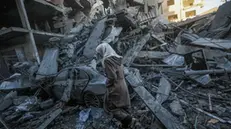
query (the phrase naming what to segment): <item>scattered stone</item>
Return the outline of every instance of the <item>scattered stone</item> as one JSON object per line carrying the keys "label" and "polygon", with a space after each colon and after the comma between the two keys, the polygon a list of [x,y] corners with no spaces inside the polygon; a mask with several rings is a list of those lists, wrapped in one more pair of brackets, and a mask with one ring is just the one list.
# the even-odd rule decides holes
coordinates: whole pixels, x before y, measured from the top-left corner
{"label": "scattered stone", "polygon": [[6,95],[3,99],[2,101],[1,99],[0,106],[0,111],[3,111],[9,107],[13,104],[13,99],[17,97],[17,92],[16,91],[12,91]]}
{"label": "scattered stone", "polygon": [[178,100],[174,100],[171,104],[170,102],[170,108],[172,112],[176,115],[180,115],[180,116],[184,115],[184,111],[182,107],[181,106],[180,102]]}

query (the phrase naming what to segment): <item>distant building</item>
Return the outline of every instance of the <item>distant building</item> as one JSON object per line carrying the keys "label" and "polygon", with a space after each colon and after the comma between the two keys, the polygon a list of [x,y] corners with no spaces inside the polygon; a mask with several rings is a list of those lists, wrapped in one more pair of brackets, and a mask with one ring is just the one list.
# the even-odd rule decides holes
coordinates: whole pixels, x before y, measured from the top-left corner
{"label": "distant building", "polygon": [[197,15],[202,13],[204,5],[204,0],[164,0],[162,4],[163,12],[164,16],[171,22],[177,22],[183,20],[185,20],[189,18],[195,17]]}
{"label": "distant building", "polygon": [[217,12],[218,8],[219,7],[216,7],[212,8],[208,10],[201,13],[200,15],[203,15],[211,13]]}

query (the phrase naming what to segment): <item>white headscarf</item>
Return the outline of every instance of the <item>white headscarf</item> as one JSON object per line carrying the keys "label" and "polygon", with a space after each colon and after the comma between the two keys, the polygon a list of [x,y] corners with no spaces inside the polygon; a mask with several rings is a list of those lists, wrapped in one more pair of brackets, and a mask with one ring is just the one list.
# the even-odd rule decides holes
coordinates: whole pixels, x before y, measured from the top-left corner
{"label": "white headscarf", "polygon": [[120,58],[122,58],[122,56],[119,56],[108,43],[102,43],[98,45],[96,49],[96,52],[102,56],[103,58],[101,62],[103,67],[105,67],[104,64],[104,60],[109,57],[114,56]]}

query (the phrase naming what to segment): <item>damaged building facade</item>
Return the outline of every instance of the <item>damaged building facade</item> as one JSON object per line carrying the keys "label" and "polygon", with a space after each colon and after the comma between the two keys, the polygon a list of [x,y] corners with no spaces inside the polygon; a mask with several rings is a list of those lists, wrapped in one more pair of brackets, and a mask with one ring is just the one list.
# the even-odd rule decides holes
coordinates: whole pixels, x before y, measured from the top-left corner
{"label": "damaged building facade", "polygon": [[132,107],[129,111],[140,123],[142,129],[227,129],[231,128],[230,78],[231,68],[230,56],[231,20],[231,2],[227,2],[220,6],[217,12],[195,17],[181,22],[169,23],[162,17],[161,4],[166,1],[126,1],[98,0],[94,1],[88,0],[10,0],[2,2],[1,14],[3,18],[1,22],[0,38],[1,42],[0,47],[0,129],[53,129],[57,128],[72,129],[117,129],[121,126],[118,121],[104,111],[103,106],[107,79],[100,62],[94,59],[96,47],[102,43],[109,43],[117,53],[123,57],[124,73],[129,90]]}

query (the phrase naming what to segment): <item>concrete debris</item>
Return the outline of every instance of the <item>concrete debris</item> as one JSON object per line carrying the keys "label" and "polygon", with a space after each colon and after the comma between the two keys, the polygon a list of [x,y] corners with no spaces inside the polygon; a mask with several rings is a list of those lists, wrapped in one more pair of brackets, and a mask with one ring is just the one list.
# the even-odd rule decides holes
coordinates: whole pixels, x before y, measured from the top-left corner
{"label": "concrete debris", "polygon": [[179,101],[178,100],[174,100],[171,104],[170,102],[170,107],[172,112],[176,115],[182,116],[183,114],[184,116],[184,111]]}
{"label": "concrete debris", "polygon": [[210,70],[199,70],[195,71],[191,70],[187,70],[185,71],[185,75],[197,75],[212,74],[223,74],[230,73],[231,71],[231,69],[212,69]]}
{"label": "concrete debris", "polygon": [[204,75],[193,75],[189,76],[190,78],[203,85],[208,85],[212,80],[208,74]]}
{"label": "concrete debris", "polygon": [[118,39],[116,41],[117,36],[118,37],[121,32],[123,28],[121,27],[117,27],[119,28],[112,26],[112,28],[110,33],[105,39],[104,38],[102,42],[109,43],[113,42],[113,45]]}
{"label": "concrete debris", "polygon": [[208,47],[217,49],[226,50],[230,50],[231,46],[230,43],[231,41],[229,40],[224,40],[218,39],[220,40],[216,39],[204,38],[200,38],[190,43],[191,44],[199,46]]}
{"label": "concrete debris", "polygon": [[51,99],[49,99],[40,103],[40,108],[45,109],[46,109],[54,105],[54,101]]}
{"label": "concrete debris", "polygon": [[59,50],[56,48],[52,48],[50,49],[46,49],[44,54],[43,59],[38,70],[36,78],[38,80],[44,78],[44,77],[49,75],[56,74],[58,71],[58,64],[57,62]]}
{"label": "concrete debris", "polygon": [[95,27],[92,32],[85,46],[83,53],[83,55],[89,58],[94,56],[96,47],[100,44],[101,40],[101,37],[104,32],[105,28],[105,24],[106,18],[105,18],[101,20],[100,20]]}
{"label": "concrete debris", "polygon": [[150,38],[150,34],[147,34],[141,38],[140,41],[139,40],[136,44],[135,43],[133,47],[129,49],[123,59],[123,61],[124,65],[129,67],[131,64],[135,59],[138,54],[142,48],[147,42]]}
{"label": "concrete debris", "polygon": [[169,82],[164,78],[161,78],[160,81],[159,86],[157,91],[156,100],[157,101],[161,104],[167,100],[169,96],[171,90],[171,86]]}
{"label": "concrete debris", "polygon": [[78,34],[83,30],[84,26],[83,24],[78,24],[78,26],[71,29],[69,33],[70,34]]}
{"label": "concrete debris", "polygon": [[213,30],[217,29],[221,27],[225,27],[230,23],[228,23],[230,19],[229,18],[228,16],[230,16],[231,10],[229,7],[230,7],[231,3],[230,1],[226,3],[221,6],[220,6],[214,19],[211,24],[211,28],[210,26],[209,30]]}
{"label": "concrete debris", "polygon": [[[184,127],[180,125],[178,120],[173,116],[172,116],[170,112],[168,112],[165,108],[161,106],[161,102],[160,104],[159,101],[163,102],[165,98],[157,99],[161,97],[157,97],[163,95],[157,95],[156,99],[146,90],[142,84],[134,84],[138,86],[136,86],[133,88],[135,92],[139,95],[144,102],[163,124],[167,129],[183,129]],[[163,78],[161,80],[160,86],[161,88],[158,90],[162,90],[163,83],[167,83],[167,80]],[[129,73],[135,78],[136,78],[134,74],[133,73]],[[134,83],[132,82],[128,82],[132,85]],[[169,90],[165,91],[168,92],[169,92]],[[169,89],[168,87],[167,89]]]}
{"label": "concrete debris", "polygon": [[185,57],[181,56],[175,54],[173,54],[169,56],[163,60],[163,62],[169,65],[176,66],[182,66],[184,63],[184,58]]}
{"label": "concrete debris", "polygon": [[33,96],[32,97],[25,99],[25,101],[19,105],[15,107],[15,110],[18,112],[30,111],[32,108],[38,104],[38,100],[37,97]]}
{"label": "concrete debris", "polygon": [[156,59],[163,59],[170,55],[171,54],[167,52],[153,51],[140,51],[138,55],[137,54],[137,58],[150,58],[153,59],[151,58]]}
{"label": "concrete debris", "polygon": [[7,129],[9,129],[9,128],[6,124],[2,119],[1,117],[0,120],[0,121],[3,126]]}
{"label": "concrete debris", "polygon": [[40,129],[44,129],[57,117],[62,111],[62,109],[59,109],[55,110],[51,115],[50,113],[50,118],[49,118],[37,128]]}
{"label": "concrete debris", "polygon": [[[59,128],[78,129],[88,128],[105,129],[116,129],[120,127],[120,123],[109,114],[103,111],[104,97],[107,90],[107,80],[104,71],[95,54],[96,46],[102,43],[108,43],[123,59],[125,79],[129,90],[131,101],[131,107],[128,111],[141,125],[141,129],[165,128],[170,129],[189,129],[193,128],[210,129],[230,128],[231,118],[230,92],[231,54],[231,35],[230,0],[220,6],[217,12],[200,16],[177,23],[169,23],[155,11],[158,10],[145,1],[138,4],[132,1],[78,0],[49,0],[50,4],[43,0],[34,0],[47,8],[34,14],[30,7],[25,1],[28,12],[31,29],[22,28],[16,31],[9,32],[3,27],[3,32],[0,39],[2,43],[7,41],[6,45],[1,45],[0,54],[1,61],[0,74],[0,127],[16,129],[35,128],[43,129],[48,128],[55,129]],[[32,38],[37,52],[31,54],[30,45],[21,48],[21,45],[7,47],[12,38],[16,36],[17,43],[22,42],[26,45],[29,41],[21,41],[21,36],[28,37],[27,32]],[[33,59],[34,54],[37,60],[41,58],[41,63]],[[44,29],[48,32],[38,32]],[[124,3],[129,2],[129,7]],[[54,34],[58,32],[64,34]],[[46,12],[52,12],[52,15]]]}
{"label": "concrete debris", "polygon": [[0,106],[0,111],[3,111],[9,107],[13,104],[13,99],[17,97],[17,92],[16,91],[12,91],[6,95],[1,101]]}
{"label": "concrete debris", "polygon": [[94,19],[98,19],[101,17],[99,16],[104,16],[105,12],[104,11],[103,1],[99,0],[96,1],[96,2],[92,7],[89,13],[89,16],[90,20]]}
{"label": "concrete debris", "polygon": [[[208,115],[208,116],[218,120],[223,123],[226,123],[231,124],[231,121],[229,120],[225,120],[216,116],[211,114],[207,112],[202,110],[202,109],[194,107],[191,106],[191,107],[200,112],[206,114],[204,115]],[[182,100],[180,100],[181,103],[185,105],[190,106],[188,103]]]}

